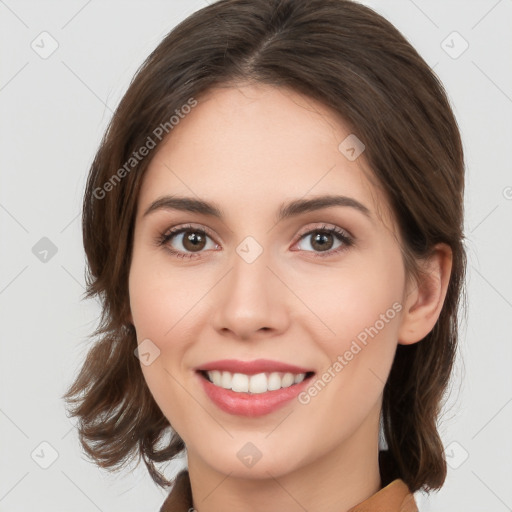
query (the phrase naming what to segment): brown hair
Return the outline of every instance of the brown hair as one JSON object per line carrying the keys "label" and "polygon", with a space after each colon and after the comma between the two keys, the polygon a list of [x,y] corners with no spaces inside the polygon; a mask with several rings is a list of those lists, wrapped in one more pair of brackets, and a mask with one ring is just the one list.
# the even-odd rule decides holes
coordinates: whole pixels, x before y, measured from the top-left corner
{"label": "brown hair", "polygon": [[393,25],[371,9],[349,0],[221,0],[192,14],[169,33],[141,66],[112,118],[91,167],[83,203],[83,239],[88,265],[86,298],[97,296],[102,300],[102,316],[94,335],[98,337],[73,385],[64,396],[73,415],[79,417],[78,430],[82,446],[100,467],[117,469],[135,455],[142,456],[154,481],[161,486],[170,485],[153,463],[171,460],[185,448],[183,441],[170,425],[151,395],[134,352],[137,345],[135,330],[128,320],[129,308],[128,282],[137,198],[143,176],[156,150],[136,163],[134,172],[125,168],[136,150],[155,137],[155,129],[189,101],[212,88],[250,81],[291,88],[323,103],[344,119],[366,146],[364,156],[391,205],[400,230],[407,270],[416,274],[418,260],[428,255],[439,241],[449,245],[453,253],[452,272],[444,305],[435,327],[419,344],[399,345],[384,392],[382,414],[384,436],[388,445],[392,472],[405,481],[411,490],[441,488],[446,476],[444,449],[436,426],[443,396],[449,382],[458,339],[457,320],[459,301],[463,294],[466,259],[463,243],[463,202],[464,172],[463,151],[457,124],[442,84],[421,57]]}

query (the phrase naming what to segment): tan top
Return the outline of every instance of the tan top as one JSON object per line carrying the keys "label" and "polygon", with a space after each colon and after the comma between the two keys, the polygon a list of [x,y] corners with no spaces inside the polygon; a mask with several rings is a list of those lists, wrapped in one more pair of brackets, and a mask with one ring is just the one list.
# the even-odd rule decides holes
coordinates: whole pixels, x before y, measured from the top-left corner
{"label": "tan top", "polygon": [[[410,492],[406,484],[400,479],[396,479],[390,483],[372,496],[351,509],[347,512],[418,512],[414,497]],[[177,475],[174,486],[161,508],[159,512],[192,512],[193,508],[192,497],[188,470],[184,469]]]}

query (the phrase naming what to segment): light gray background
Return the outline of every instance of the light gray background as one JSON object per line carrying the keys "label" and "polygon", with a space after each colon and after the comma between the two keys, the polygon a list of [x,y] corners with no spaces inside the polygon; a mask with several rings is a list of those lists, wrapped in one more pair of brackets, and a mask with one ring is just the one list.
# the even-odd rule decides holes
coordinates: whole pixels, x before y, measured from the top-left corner
{"label": "light gray background", "polygon": [[[189,14],[206,4],[205,0],[127,1],[0,1],[0,145],[1,176],[0,199],[1,250],[0,273],[1,348],[0,361],[0,511],[158,511],[166,493],[155,486],[143,466],[115,476],[95,467],[81,452],[73,423],[66,417],[61,396],[77,372],[87,350],[87,336],[95,326],[100,307],[94,301],[82,302],[84,262],[80,228],[80,206],[87,172],[106,125],[137,67],[168,31]],[[467,163],[466,228],[468,256],[468,319],[461,332],[461,356],[440,427],[451,467],[444,489],[427,499],[418,494],[421,511],[450,512],[454,510],[500,512],[512,509],[512,381],[511,362],[512,274],[509,267],[512,244],[512,176],[510,160],[512,120],[512,0],[364,1],[386,17],[409,39],[445,84],[462,132]],[[43,263],[31,250],[45,236],[58,250]],[[30,47],[32,42],[39,52],[51,50],[52,40],[40,32],[47,31],[59,46],[46,60]],[[167,475],[171,477],[182,464],[168,466]]]}

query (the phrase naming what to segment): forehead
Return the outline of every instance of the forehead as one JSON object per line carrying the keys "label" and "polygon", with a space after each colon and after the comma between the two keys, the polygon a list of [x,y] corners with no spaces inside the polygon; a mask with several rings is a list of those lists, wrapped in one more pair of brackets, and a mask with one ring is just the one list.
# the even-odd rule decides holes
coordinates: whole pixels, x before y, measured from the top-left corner
{"label": "forehead", "polygon": [[372,210],[381,212],[387,208],[382,194],[368,178],[370,171],[364,159],[364,152],[354,160],[347,158],[342,141],[351,141],[353,136],[348,125],[327,107],[313,99],[289,89],[257,84],[213,89],[197,100],[199,104],[180,120],[160,146],[146,171],[139,197],[140,210],[163,194],[194,196],[223,205],[223,209],[260,215],[286,200],[328,194],[341,194],[352,197]]}

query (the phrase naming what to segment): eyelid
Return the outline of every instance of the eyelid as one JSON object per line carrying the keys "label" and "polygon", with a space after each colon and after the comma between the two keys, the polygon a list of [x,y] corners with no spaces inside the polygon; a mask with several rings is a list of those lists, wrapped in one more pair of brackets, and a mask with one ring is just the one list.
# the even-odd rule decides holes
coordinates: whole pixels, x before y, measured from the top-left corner
{"label": "eyelid", "polygon": [[[335,224],[328,223],[322,222],[318,222],[316,223],[310,223],[304,228],[299,232],[297,236],[299,239],[306,234],[310,234],[312,230],[313,231],[320,231],[324,230],[335,229],[343,232],[349,238],[353,240],[355,238],[350,231],[342,227]],[[318,226],[319,223],[322,226]]]}
{"label": "eyelid", "polygon": [[203,231],[211,238],[215,241],[217,237],[212,230],[208,227],[202,224],[188,223],[182,224],[184,225],[179,225],[179,224],[168,229],[163,232],[163,236],[166,236],[172,233],[177,235],[178,233],[188,229],[192,230]]}
{"label": "eyelid", "polygon": [[[333,228],[344,232],[348,238],[353,239],[355,238],[350,231],[334,224],[322,222],[310,222],[297,233],[297,239],[295,243],[299,241],[304,235],[309,234],[313,231],[317,230],[320,231],[324,229],[329,229]],[[171,233],[177,234],[176,232],[186,229],[196,229],[200,231],[203,231],[217,243],[217,235],[208,227],[203,224],[189,223],[184,224],[171,227],[163,232],[163,237]]]}

